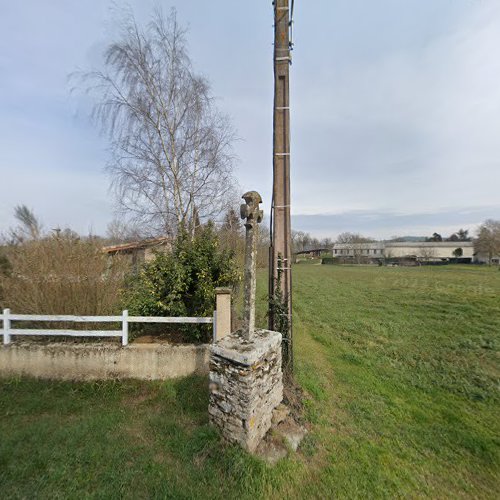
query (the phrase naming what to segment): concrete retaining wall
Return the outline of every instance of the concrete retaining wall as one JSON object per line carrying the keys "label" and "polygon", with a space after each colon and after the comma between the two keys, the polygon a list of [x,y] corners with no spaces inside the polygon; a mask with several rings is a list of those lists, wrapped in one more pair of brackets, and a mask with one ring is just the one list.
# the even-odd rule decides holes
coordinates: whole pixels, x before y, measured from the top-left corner
{"label": "concrete retaining wall", "polygon": [[44,344],[15,342],[7,346],[0,346],[0,376],[10,376],[25,375],[50,379],[77,380],[86,380],[128,378],[152,380],[162,380],[194,374],[208,374],[209,345],[134,344],[124,347],[111,344],[82,344],[56,343]]}

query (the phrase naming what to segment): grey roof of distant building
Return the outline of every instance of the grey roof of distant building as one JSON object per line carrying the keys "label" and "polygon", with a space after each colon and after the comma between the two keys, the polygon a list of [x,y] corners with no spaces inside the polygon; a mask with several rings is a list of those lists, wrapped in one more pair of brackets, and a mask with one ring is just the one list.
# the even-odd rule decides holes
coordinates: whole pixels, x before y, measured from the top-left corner
{"label": "grey roof of distant building", "polygon": [[453,248],[462,247],[473,247],[473,241],[439,241],[435,242],[433,241],[431,242],[389,242],[384,245],[387,247],[406,247],[411,248],[434,247],[455,247]]}
{"label": "grey roof of distant building", "polygon": [[393,248],[399,247],[410,248],[415,248],[432,247],[436,248],[441,247],[448,248],[469,247],[473,247],[474,243],[471,241],[456,241],[426,242],[422,241],[402,242],[385,242],[382,241],[378,242],[354,243],[335,243],[332,248],[343,249],[349,248],[366,249]]}

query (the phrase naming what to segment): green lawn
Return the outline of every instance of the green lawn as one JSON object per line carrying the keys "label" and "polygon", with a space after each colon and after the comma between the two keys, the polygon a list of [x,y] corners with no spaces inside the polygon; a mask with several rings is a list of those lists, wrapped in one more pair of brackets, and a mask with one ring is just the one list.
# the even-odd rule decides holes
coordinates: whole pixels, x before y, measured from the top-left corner
{"label": "green lawn", "polygon": [[299,453],[271,467],[235,448],[221,445],[215,432],[208,426],[206,381],[198,377],[163,383],[127,382],[84,383],[40,382],[28,379],[0,381],[0,498],[93,498],[248,498],[415,497],[452,498],[461,497],[496,498],[500,489],[499,361],[500,325],[500,272],[495,269],[457,266],[410,268],[384,268],[299,265],[294,268],[294,318],[297,379],[307,392],[306,415],[312,427]]}

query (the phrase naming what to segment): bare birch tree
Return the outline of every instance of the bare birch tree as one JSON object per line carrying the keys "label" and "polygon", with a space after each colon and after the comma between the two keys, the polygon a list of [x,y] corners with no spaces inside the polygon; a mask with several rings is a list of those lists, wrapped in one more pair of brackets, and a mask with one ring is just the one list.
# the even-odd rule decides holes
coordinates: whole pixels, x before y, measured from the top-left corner
{"label": "bare birch tree", "polygon": [[108,46],[104,55],[104,70],[81,73],[84,85],[96,98],[93,115],[111,138],[112,159],[108,167],[120,208],[134,219],[161,233],[175,235],[181,226],[193,233],[197,221],[216,216],[226,209],[234,183],[232,172],[233,163],[232,144],[235,134],[228,118],[216,109],[210,87],[206,79],[194,72],[187,50],[185,31],[178,23],[175,9],[167,17],[158,9],[145,29],[140,28],[130,12],[122,22],[120,38]]}

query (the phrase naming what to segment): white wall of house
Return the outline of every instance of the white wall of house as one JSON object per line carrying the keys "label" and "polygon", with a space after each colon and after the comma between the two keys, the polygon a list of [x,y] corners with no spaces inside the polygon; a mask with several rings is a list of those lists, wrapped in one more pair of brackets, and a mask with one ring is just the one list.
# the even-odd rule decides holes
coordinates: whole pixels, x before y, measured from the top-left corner
{"label": "white wall of house", "polygon": [[374,258],[378,257],[381,258],[384,256],[384,242],[374,242],[372,243],[364,243],[342,244],[334,244],[333,249],[333,256],[345,256],[343,257],[352,256],[364,256]]}
{"label": "white wall of house", "polygon": [[385,255],[388,257],[396,257],[415,256],[422,259],[432,260],[441,259],[450,259],[455,258],[454,251],[459,248],[463,251],[461,258],[468,258],[472,259],[474,251],[472,242],[410,242],[403,242],[401,243],[387,243],[385,246]]}
{"label": "white wall of house", "polygon": [[427,260],[429,261],[455,258],[454,251],[459,248],[463,249],[461,258],[468,258],[472,260],[474,257],[474,251],[473,242],[374,242],[370,243],[334,244],[333,249],[333,257],[367,257],[372,259],[381,258],[400,258],[414,256],[421,260]]}

